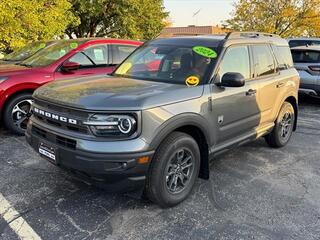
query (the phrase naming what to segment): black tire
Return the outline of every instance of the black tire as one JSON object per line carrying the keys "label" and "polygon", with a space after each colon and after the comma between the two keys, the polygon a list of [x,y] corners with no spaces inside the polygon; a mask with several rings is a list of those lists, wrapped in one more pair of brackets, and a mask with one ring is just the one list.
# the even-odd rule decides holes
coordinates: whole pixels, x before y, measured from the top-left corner
{"label": "black tire", "polygon": [[[266,135],[265,139],[267,143],[270,147],[277,148],[279,148],[285,146],[289,141],[291,137],[293,131],[295,119],[295,112],[293,107],[291,103],[287,102],[284,102],[282,106],[272,131],[270,134]],[[286,120],[287,116],[290,118]],[[290,120],[290,125],[289,123]]]}
{"label": "black tire", "polygon": [[[19,135],[24,135],[25,129],[26,131],[26,125],[29,114],[30,106],[27,105],[32,101],[32,94],[30,93],[20,93],[22,94],[18,94],[8,101],[5,106],[3,116],[4,126],[13,133]],[[18,107],[24,112],[17,113],[20,111],[17,111],[14,115],[13,112],[14,108],[19,104],[22,104]],[[20,123],[19,120],[21,120],[24,118],[26,119]],[[26,114],[22,113],[25,112]],[[21,119],[18,118],[21,117]]]}
{"label": "black tire", "polygon": [[[200,162],[200,151],[197,142],[190,136],[184,133],[178,132],[173,132],[161,143],[154,156],[152,161],[147,179],[145,193],[150,200],[164,208],[176,205],[183,201],[188,197],[192,190],[199,174]],[[185,185],[183,187],[183,181]]]}

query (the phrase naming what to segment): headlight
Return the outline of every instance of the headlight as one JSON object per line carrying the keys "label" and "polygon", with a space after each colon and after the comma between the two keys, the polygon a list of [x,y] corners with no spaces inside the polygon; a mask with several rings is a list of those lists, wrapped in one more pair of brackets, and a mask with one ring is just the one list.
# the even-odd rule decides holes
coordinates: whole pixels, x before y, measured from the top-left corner
{"label": "headlight", "polygon": [[0,84],[6,80],[9,78],[7,77],[1,77],[0,75]]}
{"label": "headlight", "polygon": [[128,115],[109,115],[97,114],[90,117],[89,121],[85,122],[84,123],[84,124],[89,126],[94,135],[98,136],[111,137],[129,137],[135,133],[136,133],[137,129],[137,122],[134,116]]}

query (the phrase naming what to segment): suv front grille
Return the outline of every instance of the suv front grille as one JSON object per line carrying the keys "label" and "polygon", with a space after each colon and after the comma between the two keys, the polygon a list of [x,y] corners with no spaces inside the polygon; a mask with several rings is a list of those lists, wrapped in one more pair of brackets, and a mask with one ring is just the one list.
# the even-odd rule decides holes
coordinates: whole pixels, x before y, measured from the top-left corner
{"label": "suv front grille", "polygon": [[49,119],[43,116],[35,115],[34,116],[35,118],[41,122],[43,122],[49,125],[57,127],[71,131],[75,132],[80,133],[88,134],[89,132],[89,128],[88,130],[87,126],[79,125],[72,125],[65,123],[60,122]]}
{"label": "suv front grille", "polygon": [[[33,110],[38,109],[38,112],[33,111],[33,116],[39,121],[51,126],[78,133],[85,134],[89,134],[91,133],[88,127],[82,124],[82,122],[87,120],[89,116],[89,113],[81,111],[77,111],[73,109],[70,109],[50,104],[41,102],[42,101],[34,100],[34,106]],[[61,121],[60,119],[56,119],[49,116],[53,115],[76,121],[76,124],[73,124],[67,121]]]}
{"label": "suv front grille", "polygon": [[76,149],[77,141],[75,140],[60,136],[46,131],[35,126],[32,126],[32,133],[42,138],[43,139],[50,141],[48,142],[53,142],[60,146],[66,147],[74,150]]}

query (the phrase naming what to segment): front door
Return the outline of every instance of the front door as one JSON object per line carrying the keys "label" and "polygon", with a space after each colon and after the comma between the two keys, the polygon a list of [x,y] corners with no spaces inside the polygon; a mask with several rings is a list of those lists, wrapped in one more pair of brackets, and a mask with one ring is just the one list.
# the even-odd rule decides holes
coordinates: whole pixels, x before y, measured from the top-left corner
{"label": "front door", "polygon": [[113,71],[114,67],[109,64],[109,60],[108,45],[106,44],[101,44],[97,45],[91,46],[80,52],[78,52],[67,60],[67,61],[71,62],[75,62],[80,64],[80,69],[68,72],[61,71],[61,69],[58,69],[55,74],[55,80],[65,79],[68,78],[81,77],[93,75],[107,74]]}
{"label": "front door", "polygon": [[212,86],[212,117],[218,127],[217,126],[216,141],[216,145],[221,146],[228,145],[237,142],[251,134],[254,134],[255,127],[259,124],[260,118],[260,112],[257,103],[257,94],[259,86],[255,81],[252,81],[252,74],[248,47],[243,45],[236,45],[228,48],[225,53],[219,67],[215,82],[220,81],[225,73],[231,72],[241,73],[246,80],[245,86],[241,87],[219,87],[215,85]]}

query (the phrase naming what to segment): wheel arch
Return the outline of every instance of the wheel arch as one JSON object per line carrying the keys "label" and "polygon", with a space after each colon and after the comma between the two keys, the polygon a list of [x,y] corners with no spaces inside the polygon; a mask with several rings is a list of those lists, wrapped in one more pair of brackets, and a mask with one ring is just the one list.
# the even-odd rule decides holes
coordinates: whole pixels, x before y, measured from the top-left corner
{"label": "wheel arch", "polygon": [[212,142],[212,138],[207,130],[209,129],[207,121],[204,118],[197,114],[181,114],[171,119],[166,121],[157,132],[150,145],[155,151],[160,145],[171,133],[176,131],[185,133],[193,137],[198,144],[200,151],[201,156],[199,177],[205,179],[209,179],[209,147]]}
{"label": "wheel arch", "polygon": [[4,101],[0,110],[0,118],[2,122],[3,120],[3,114],[4,110],[6,107],[7,103],[15,97],[20,94],[26,93],[30,93],[32,94],[35,90],[37,88],[28,88],[24,89],[18,90],[12,93],[10,93],[10,94]]}

